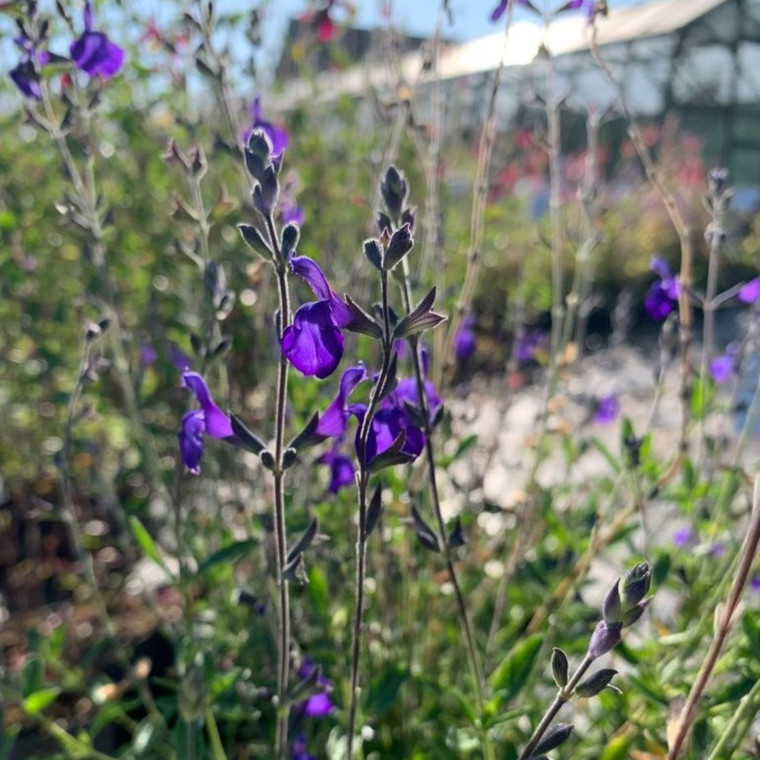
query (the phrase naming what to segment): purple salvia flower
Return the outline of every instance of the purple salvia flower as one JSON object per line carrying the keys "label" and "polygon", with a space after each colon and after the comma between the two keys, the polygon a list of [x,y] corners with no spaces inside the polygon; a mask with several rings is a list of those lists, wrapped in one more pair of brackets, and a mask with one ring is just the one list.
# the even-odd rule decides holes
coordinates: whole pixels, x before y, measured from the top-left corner
{"label": "purple salvia flower", "polygon": [[[384,400],[383,404],[385,408],[401,407],[405,401],[419,408],[420,404],[417,382],[415,378],[404,378],[399,380],[396,389]],[[427,398],[428,406],[431,418],[435,418],[438,411],[443,404],[443,400],[430,380],[425,380],[424,385]]]}
{"label": "purple salvia flower", "polygon": [[203,452],[203,434],[209,435],[214,438],[226,438],[233,435],[232,426],[230,420],[215,403],[212,398],[206,382],[200,374],[193,372],[184,372],[183,377],[183,383],[197,398],[200,408],[186,413],[183,417],[178,437],[181,458],[186,467],[194,474],[200,474],[200,462]]}
{"label": "purple salvia flower", "polygon": [[303,208],[285,196],[281,196],[280,202],[278,208],[279,218],[282,225],[295,224],[299,227],[303,226],[305,216]]}
{"label": "purple salvia flower", "polygon": [[750,581],[749,585],[752,592],[760,593],[760,574],[755,574]]}
{"label": "purple salvia flower", "polygon": [[291,748],[291,760],[316,760],[316,758],[307,751],[306,739],[303,734],[299,734],[294,741]]}
{"label": "purple salvia flower", "polygon": [[620,409],[619,401],[616,394],[612,394],[601,397],[597,400],[596,407],[593,419],[596,424],[608,424],[614,421],[618,416]]}
{"label": "purple salvia flower", "polygon": [[645,310],[650,318],[656,321],[663,321],[675,308],[679,294],[679,285],[677,280],[672,274],[666,261],[658,257],[652,257],[651,268],[661,279],[653,283],[645,296],[644,305]]}
{"label": "purple salvia flower", "polygon": [[330,467],[330,482],[328,486],[328,491],[333,494],[336,494],[343,488],[351,486],[354,482],[354,475],[355,471],[353,463],[350,458],[339,451],[339,447],[337,445],[322,455],[317,461]]}
{"label": "purple salvia flower", "polygon": [[192,361],[190,357],[182,351],[176,343],[170,341],[168,352],[170,361],[178,371],[183,372],[189,370],[192,365]]}
{"label": "purple salvia flower", "polygon": [[[421,453],[425,443],[425,439],[422,430],[413,425],[406,411],[396,407],[385,406],[375,413],[368,433],[365,455],[365,464],[371,463],[373,459],[387,450],[403,432],[404,437],[401,453],[407,456],[409,462],[413,461]],[[367,409],[365,404],[356,404],[348,408],[356,416],[360,424],[357,432],[355,444],[357,455],[359,454],[359,434],[362,422]],[[389,400],[385,399],[384,404]]]}
{"label": "purple salvia flower", "polygon": [[516,357],[518,361],[525,362],[535,359],[536,355],[541,347],[546,338],[544,331],[537,329],[528,331],[519,338],[515,351]]}
{"label": "purple salvia flower", "polygon": [[297,677],[303,681],[312,678],[316,675],[316,684],[322,690],[310,696],[298,706],[299,712],[306,717],[324,717],[330,714],[334,708],[330,695],[332,684],[322,673],[315,675],[318,667],[311,657],[306,657],[297,671]]}
{"label": "purple salvia flower", "polygon": [[745,303],[752,304],[756,302],[760,297],[760,276],[746,283],[739,291],[737,296],[739,300]]}
{"label": "purple salvia flower", "polygon": [[320,417],[316,430],[318,434],[333,438],[340,438],[345,434],[350,414],[347,407],[347,401],[356,386],[366,378],[366,370],[362,364],[345,370],[341,377],[338,394]]}
{"label": "purple salvia flower", "polygon": [[351,321],[351,313],[347,304],[334,294],[323,272],[315,262],[306,256],[293,256],[290,260],[291,270],[307,283],[320,300],[302,305],[296,312],[292,324],[283,332],[282,347],[283,353],[293,366],[306,376],[315,376],[321,379],[328,377],[337,367],[343,354],[344,338],[341,329]]}
{"label": "purple salvia flower", "polygon": [[470,358],[475,352],[477,346],[476,337],[473,328],[475,324],[475,318],[469,315],[464,321],[454,337],[454,349],[455,355],[458,361],[463,362]]}
{"label": "purple salvia flower", "polygon": [[688,527],[683,527],[676,530],[673,535],[673,544],[678,548],[682,549],[688,547],[694,540],[694,535],[692,530]]}
{"label": "purple salvia flower", "polygon": [[124,50],[116,44],[110,41],[105,33],[93,30],[93,14],[91,0],[86,0],[84,10],[84,24],[85,30],[81,36],[71,44],[70,49],[71,56],[77,68],[92,76],[99,76],[105,79],[111,78],[121,69],[125,55]]}
{"label": "purple salvia flower", "polygon": [[23,55],[20,63],[9,72],[10,78],[25,97],[41,100],[42,96],[40,84],[40,71],[43,66],[50,62],[50,52],[38,49],[40,45],[44,44],[44,40],[35,42],[23,37],[16,37],[13,42],[22,49]]}
{"label": "purple salvia flower", "polygon": [[157,358],[157,353],[153,345],[147,342],[143,342],[140,346],[140,351],[139,353],[141,366],[145,367],[149,367],[153,365]]}
{"label": "purple salvia flower", "polygon": [[250,114],[252,122],[251,126],[244,131],[242,137],[244,144],[247,144],[249,138],[254,129],[261,129],[269,139],[272,146],[271,157],[276,160],[288,148],[289,142],[289,136],[287,131],[282,127],[274,124],[262,118],[261,104],[260,97],[256,96],[251,104],[250,110]]}
{"label": "purple salvia flower", "polygon": [[718,384],[723,384],[729,380],[733,371],[734,365],[734,356],[727,354],[715,358],[710,362],[709,371],[714,380]]}
{"label": "purple salvia flower", "polygon": [[[501,0],[499,2],[490,15],[490,20],[494,22],[498,21],[505,13],[509,5],[510,0]],[[520,5],[536,12],[536,10],[530,0],[512,0],[514,5]]]}

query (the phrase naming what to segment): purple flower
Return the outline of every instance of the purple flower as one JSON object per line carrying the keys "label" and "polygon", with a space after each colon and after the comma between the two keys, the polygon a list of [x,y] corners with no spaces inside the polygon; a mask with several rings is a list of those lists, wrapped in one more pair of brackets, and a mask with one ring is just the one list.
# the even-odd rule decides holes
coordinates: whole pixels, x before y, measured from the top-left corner
{"label": "purple flower", "polygon": [[715,542],[710,548],[710,555],[715,558],[719,558],[723,556],[725,552],[725,545],[721,542]]}
{"label": "purple flower", "polygon": [[366,378],[366,370],[362,364],[345,370],[341,377],[338,394],[320,417],[316,430],[318,434],[326,437],[341,438],[346,433],[348,419],[350,415],[347,405],[348,399],[356,386]]}
{"label": "purple flower", "polygon": [[149,342],[145,342],[140,345],[140,350],[139,354],[140,358],[140,364],[144,367],[150,367],[155,363],[157,356],[156,350]]}
{"label": "purple flower", "polygon": [[[408,462],[414,461],[423,449],[425,441],[423,431],[412,424],[410,417],[405,410],[390,405],[388,397],[383,402],[383,406],[375,413],[369,431],[364,460],[367,465],[379,455],[389,449],[399,436],[403,434],[403,443],[400,453],[405,456]],[[360,423],[357,431],[355,445],[358,456],[360,452],[359,436],[362,422],[366,413],[366,406],[362,404],[357,404],[350,407],[350,411],[355,414]]]}
{"label": "purple flower", "polygon": [[291,223],[301,227],[304,221],[304,212],[303,208],[290,199],[285,196],[281,196],[278,208],[280,221],[283,226]]}
{"label": "purple flower", "polygon": [[727,354],[715,358],[710,363],[709,371],[715,382],[719,384],[723,384],[730,379],[734,365],[734,356]]}
{"label": "purple flower", "polygon": [[571,0],[556,10],[557,14],[565,11],[586,9],[589,19],[593,19],[596,8],[596,4],[595,0]]}
{"label": "purple flower", "polygon": [[[490,16],[490,21],[495,22],[497,21],[503,16],[509,5],[509,0],[501,0],[493,10]],[[532,10],[536,10],[530,1],[531,0],[513,0],[514,5],[521,5]]]}
{"label": "purple flower", "polygon": [[354,466],[352,460],[347,456],[340,453],[338,444],[322,455],[317,461],[330,467],[330,482],[327,490],[332,494],[336,494],[343,488],[351,486],[354,482]]}
{"label": "purple flower", "polygon": [[179,372],[184,372],[190,368],[192,364],[191,358],[181,350],[177,344],[173,342],[170,342],[168,352],[170,361]]}
{"label": "purple flower", "polygon": [[751,591],[756,593],[760,593],[760,574],[755,574],[750,581],[750,587]]}
{"label": "purple flower", "polygon": [[283,353],[293,366],[306,376],[315,376],[321,379],[328,377],[337,367],[343,354],[344,338],[341,329],[351,322],[351,312],[347,304],[334,294],[323,272],[313,260],[305,256],[291,256],[290,263],[292,271],[307,283],[320,300],[302,305],[296,312],[292,324],[283,332],[282,347]]}
{"label": "purple flower", "polygon": [[618,416],[620,407],[618,398],[616,394],[612,394],[601,397],[597,400],[596,407],[593,419],[596,424],[607,424],[613,422]]}
{"label": "purple flower", "polygon": [[[405,401],[420,408],[420,403],[417,383],[415,378],[405,378],[398,381],[397,387],[387,400],[394,406],[402,407]],[[438,411],[443,404],[443,400],[430,380],[425,380],[424,385],[431,419],[434,419]]]}
{"label": "purple flower", "polygon": [[77,68],[84,71],[91,76],[99,76],[105,79],[111,78],[121,69],[125,55],[124,50],[116,44],[110,41],[105,33],[93,30],[93,14],[91,0],[86,0],[84,10],[84,33],[71,44],[70,51],[71,56]]}
{"label": "purple flower", "polygon": [[250,136],[254,129],[258,128],[262,130],[270,140],[272,146],[271,157],[274,159],[278,158],[288,147],[289,143],[289,136],[287,131],[282,127],[275,125],[271,122],[267,121],[262,118],[260,97],[256,96],[251,104],[250,110],[250,114],[252,122],[251,126],[244,131],[242,137],[244,143],[247,143]]}
{"label": "purple flower", "polygon": [[694,540],[694,535],[692,530],[687,527],[683,527],[676,530],[673,535],[673,544],[678,548],[683,549],[690,545]]}
{"label": "purple flower", "polygon": [[541,329],[534,329],[528,331],[519,338],[515,350],[517,361],[526,362],[536,358],[536,356],[546,338],[546,334]]}
{"label": "purple flower", "polygon": [[40,68],[50,62],[50,55],[47,51],[39,50],[39,46],[43,44],[44,40],[34,42],[24,37],[16,37],[13,42],[23,50],[22,60],[9,73],[11,79],[24,96],[38,100],[42,99],[42,94],[40,86]]}
{"label": "purple flower", "polygon": [[300,713],[306,717],[325,717],[333,711],[334,707],[330,697],[332,686],[331,682],[319,671],[319,667],[311,657],[305,657],[297,671],[297,677],[302,680],[312,679],[316,677],[315,683],[321,690],[311,695],[300,704],[298,708]]}
{"label": "purple flower", "polygon": [[458,361],[463,362],[472,356],[476,350],[477,344],[475,334],[473,330],[475,323],[474,317],[468,316],[464,321],[454,337],[454,347],[455,355]]}
{"label": "purple flower", "polygon": [[306,743],[306,739],[303,734],[299,734],[294,741],[291,748],[291,760],[317,760],[314,756],[308,753]]}
{"label": "purple flower", "polygon": [[663,321],[675,308],[679,294],[679,285],[677,280],[672,274],[666,261],[658,257],[653,257],[650,268],[661,278],[651,285],[645,297],[644,308],[650,318],[657,321]]}
{"label": "purple flower", "polygon": [[745,303],[751,304],[756,302],[760,297],[760,276],[746,283],[738,292],[738,299]]}
{"label": "purple flower", "polygon": [[181,458],[186,467],[194,474],[200,474],[200,462],[203,452],[203,437],[204,433],[214,438],[226,438],[232,436],[233,432],[230,420],[213,401],[206,383],[202,376],[195,372],[184,372],[183,377],[183,383],[197,398],[200,408],[187,412],[183,417],[180,431],[178,436]]}

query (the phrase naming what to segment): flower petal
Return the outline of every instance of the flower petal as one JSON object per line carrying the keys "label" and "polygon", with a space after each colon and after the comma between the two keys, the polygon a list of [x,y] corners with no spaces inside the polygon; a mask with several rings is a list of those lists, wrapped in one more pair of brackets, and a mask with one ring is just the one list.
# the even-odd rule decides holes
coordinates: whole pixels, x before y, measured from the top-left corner
{"label": "flower petal", "polygon": [[282,352],[295,368],[308,377],[314,375],[321,379],[329,376],[337,367],[343,354],[344,337],[335,322],[329,300],[321,300],[302,305],[295,314],[293,322],[284,332],[282,340]]}
{"label": "flower petal", "polygon": [[203,433],[205,429],[203,410],[193,410],[183,415],[180,431],[178,435],[180,453],[183,463],[194,474],[200,474],[200,469],[199,463],[203,453]]}
{"label": "flower petal", "polygon": [[203,413],[206,433],[215,438],[225,438],[233,435],[232,425],[230,420],[215,403],[211,397],[208,387],[203,377],[198,372],[184,372],[183,377],[183,383],[196,397]]}

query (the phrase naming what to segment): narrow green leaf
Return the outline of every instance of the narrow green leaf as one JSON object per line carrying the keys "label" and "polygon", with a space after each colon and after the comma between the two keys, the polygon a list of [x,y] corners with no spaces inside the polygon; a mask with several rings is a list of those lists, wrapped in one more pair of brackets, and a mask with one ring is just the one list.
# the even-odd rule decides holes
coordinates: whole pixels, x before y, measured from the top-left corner
{"label": "narrow green leaf", "polygon": [[23,702],[23,709],[26,714],[31,715],[36,715],[52,704],[61,692],[60,687],[51,687],[34,692],[26,697]]}
{"label": "narrow green leaf", "polygon": [[502,706],[512,700],[521,690],[528,680],[532,671],[543,641],[543,636],[535,634],[518,643],[503,660],[490,677],[489,681],[494,690],[504,691],[501,697]]}
{"label": "narrow green leaf", "polygon": [[148,531],[139,519],[135,516],[131,516],[129,521],[134,537],[145,556],[152,560],[157,564],[170,576],[172,575],[165,563],[158,547]]}
{"label": "narrow green leaf", "polygon": [[247,556],[258,544],[258,539],[246,539],[226,546],[213,553],[201,562],[198,568],[198,573],[204,573],[220,564],[235,564]]}

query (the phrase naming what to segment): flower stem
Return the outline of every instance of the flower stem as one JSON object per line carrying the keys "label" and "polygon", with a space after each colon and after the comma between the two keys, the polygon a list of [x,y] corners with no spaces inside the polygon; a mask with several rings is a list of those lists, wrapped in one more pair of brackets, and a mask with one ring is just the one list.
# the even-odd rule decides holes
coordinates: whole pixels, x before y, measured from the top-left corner
{"label": "flower stem", "polygon": [[557,694],[536,728],[528,743],[519,756],[518,760],[528,760],[548,729],[551,723],[561,708],[571,697],[578,683],[593,661],[592,657],[587,654],[566,686],[558,690]]}
{"label": "flower stem", "polygon": [[[279,643],[278,648],[277,709],[275,756],[280,760],[284,760],[287,751],[289,706],[287,697],[290,663],[289,649],[290,639],[290,605],[288,581],[283,577],[287,554],[287,542],[283,483],[284,475],[283,463],[285,422],[287,406],[287,389],[288,363],[286,357],[281,353],[279,358],[275,417],[275,466],[273,474],[274,488],[274,510],[276,553],[276,581],[279,593],[278,620]],[[274,256],[274,261],[279,297],[279,339],[281,344],[283,333],[290,323],[290,307],[287,262],[283,261],[273,218],[270,213],[265,220]]]}
{"label": "flower stem", "polygon": [[680,755],[680,751],[697,717],[697,707],[724,645],[727,637],[732,628],[732,620],[748,578],[760,541],[760,477],[756,477],[755,482],[752,511],[740,560],[733,582],[732,587],[717,619],[715,635],[695,681],[690,691],[679,718],[677,732],[669,747],[668,760],[676,760]]}
{"label": "flower stem", "polygon": [[[479,712],[482,714],[484,705],[484,681],[482,668],[458,575],[455,568],[452,550],[448,543],[445,523],[442,512],[437,481],[434,446],[432,438],[434,431],[430,417],[430,412],[416,337],[412,342],[412,359],[417,388],[419,403],[424,421],[425,447],[430,494],[436,521],[439,545],[444,558],[448,575],[454,591],[460,628],[465,641],[468,659],[475,688],[475,696]],[[411,312],[412,302],[408,263],[405,258],[402,262],[403,279],[402,292],[406,311]],[[489,758],[493,756],[493,749],[486,731],[482,731],[483,756]]]}
{"label": "flower stem", "polygon": [[355,604],[352,637],[352,654],[350,684],[350,701],[346,759],[352,760],[359,698],[360,697],[359,672],[361,653],[361,637],[363,621],[364,591],[364,584],[366,573],[366,548],[367,538],[366,525],[368,501],[368,490],[370,473],[366,459],[366,448],[372,421],[379,401],[380,394],[387,381],[393,356],[393,342],[391,333],[388,294],[387,272],[383,270],[381,274],[381,298],[383,318],[383,357],[382,366],[377,380],[372,389],[367,409],[360,426],[358,437],[357,453],[359,461],[358,492],[359,516],[357,530],[356,555]]}

